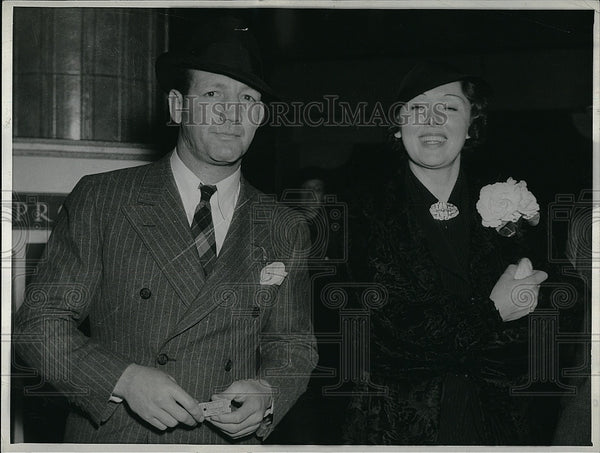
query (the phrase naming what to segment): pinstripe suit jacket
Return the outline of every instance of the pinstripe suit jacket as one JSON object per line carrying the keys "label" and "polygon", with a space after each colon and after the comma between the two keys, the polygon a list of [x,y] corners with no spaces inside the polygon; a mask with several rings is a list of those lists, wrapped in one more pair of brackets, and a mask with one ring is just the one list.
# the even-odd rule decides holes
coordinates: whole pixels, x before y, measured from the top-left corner
{"label": "pinstripe suit jacket", "polygon": [[[24,304],[16,315],[14,344],[19,354],[42,374],[43,379],[67,396],[74,409],[68,417],[65,441],[87,443],[162,443],[201,444],[228,443],[227,439],[207,423],[191,428],[182,426],[163,432],[154,429],[130,411],[126,405],[109,402],[110,395],[123,370],[131,363],[157,367],[172,375],[180,386],[199,401],[207,401],[213,393],[222,391],[235,380],[262,377],[275,386],[273,427],[305,389],[317,357],[311,322],[309,277],[303,252],[308,250],[308,229],[294,220],[291,210],[277,208],[242,178],[240,193],[231,224],[213,272],[206,282],[167,157],[149,165],[84,177],[65,201],[36,276],[28,288]],[[280,285],[260,285],[260,272],[267,262],[283,261],[289,274]],[[89,314],[91,336],[81,334],[77,325]],[[258,443],[255,436],[241,442]],[[169,361],[156,360],[163,353]]]}

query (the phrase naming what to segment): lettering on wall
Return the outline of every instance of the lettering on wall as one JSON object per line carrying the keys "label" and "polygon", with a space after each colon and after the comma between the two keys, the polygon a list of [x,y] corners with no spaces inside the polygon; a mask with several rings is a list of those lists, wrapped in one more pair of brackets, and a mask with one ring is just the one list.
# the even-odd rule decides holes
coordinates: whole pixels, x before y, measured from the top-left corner
{"label": "lettering on wall", "polygon": [[52,229],[57,220],[58,215],[66,196],[65,194],[49,194],[27,193],[13,193],[12,208],[12,222],[13,229]]}

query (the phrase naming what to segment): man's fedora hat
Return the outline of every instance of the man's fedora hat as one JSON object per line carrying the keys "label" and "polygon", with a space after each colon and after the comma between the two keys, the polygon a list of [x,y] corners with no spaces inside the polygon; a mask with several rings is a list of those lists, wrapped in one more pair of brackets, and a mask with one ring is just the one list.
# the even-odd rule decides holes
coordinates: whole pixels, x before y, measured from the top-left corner
{"label": "man's fedora hat", "polygon": [[233,28],[217,31],[213,28],[210,33],[202,32],[203,36],[192,39],[190,44],[181,49],[174,50],[164,53],[157,58],[155,68],[160,88],[167,93],[174,88],[175,82],[184,69],[196,69],[219,74],[227,76],[244,83],[260,92],[265,100],[277,99],[277,95],[263,79],[262,63],[256,41],[247,28]]}
{"label": "man's fedora hat", "polygon": [[401,82],[396,98],[396,102],[406,103],[424,92],[445,84],[458,81],[470,81],[475,83],[488,96],[491,92],[491,87],[479,76],[462,72],[456,68],[444,62],[434,61],[423,61],[416,64],[404,77]]}

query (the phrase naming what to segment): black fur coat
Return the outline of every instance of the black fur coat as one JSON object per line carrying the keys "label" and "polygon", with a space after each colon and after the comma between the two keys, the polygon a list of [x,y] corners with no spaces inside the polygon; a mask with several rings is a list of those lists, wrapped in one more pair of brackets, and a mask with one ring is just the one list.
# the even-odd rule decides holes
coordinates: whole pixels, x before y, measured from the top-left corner
{"label": "black fur coat", "polygon": [[[440,427],[440,404],[447,376],[461,376],[481,410],[481,443],[489,445],[528,444],[527,398],[510,395],[510,388],[526,380],[527,365],[528,317],[504,323],[488,295],[507,265],[526,255],[520,235],[509,238],[502,237],[492,228],[483,227],[475,206],[482,184],[478,182],[469,187],[469,205],[470,227],[467,276],[470,287],[470,297],[456,297],[444,290],[435,260],[428,248],[423,231],[407,198],[405,176],[409,166],[405,166],[386,186],[377,190],[375,198],[358,200],[358,213],[353,219],[352,245],[356,277],[371,279],[387,288],[388,301],[382,308],[370,312],[370,369],[365,371],[364,382],[357,387],[348,412],[345,441],[352,444],[400,444],[418,445],[438,443]],[[365,394],[375,384],[388,388],[386,396],[371,396]]]}

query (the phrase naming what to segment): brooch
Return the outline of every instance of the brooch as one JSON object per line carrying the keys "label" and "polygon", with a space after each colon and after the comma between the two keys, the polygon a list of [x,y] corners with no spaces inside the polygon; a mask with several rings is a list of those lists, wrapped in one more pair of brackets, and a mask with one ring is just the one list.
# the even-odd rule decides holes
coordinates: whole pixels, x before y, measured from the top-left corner
{"label": "brooch", "polygon": [[445,221],[451,219],[455,217],[460,213],[457,207],[451,203],[437,201],[439,202],[432,204],[429,210],[432,216],[436,220]]}

